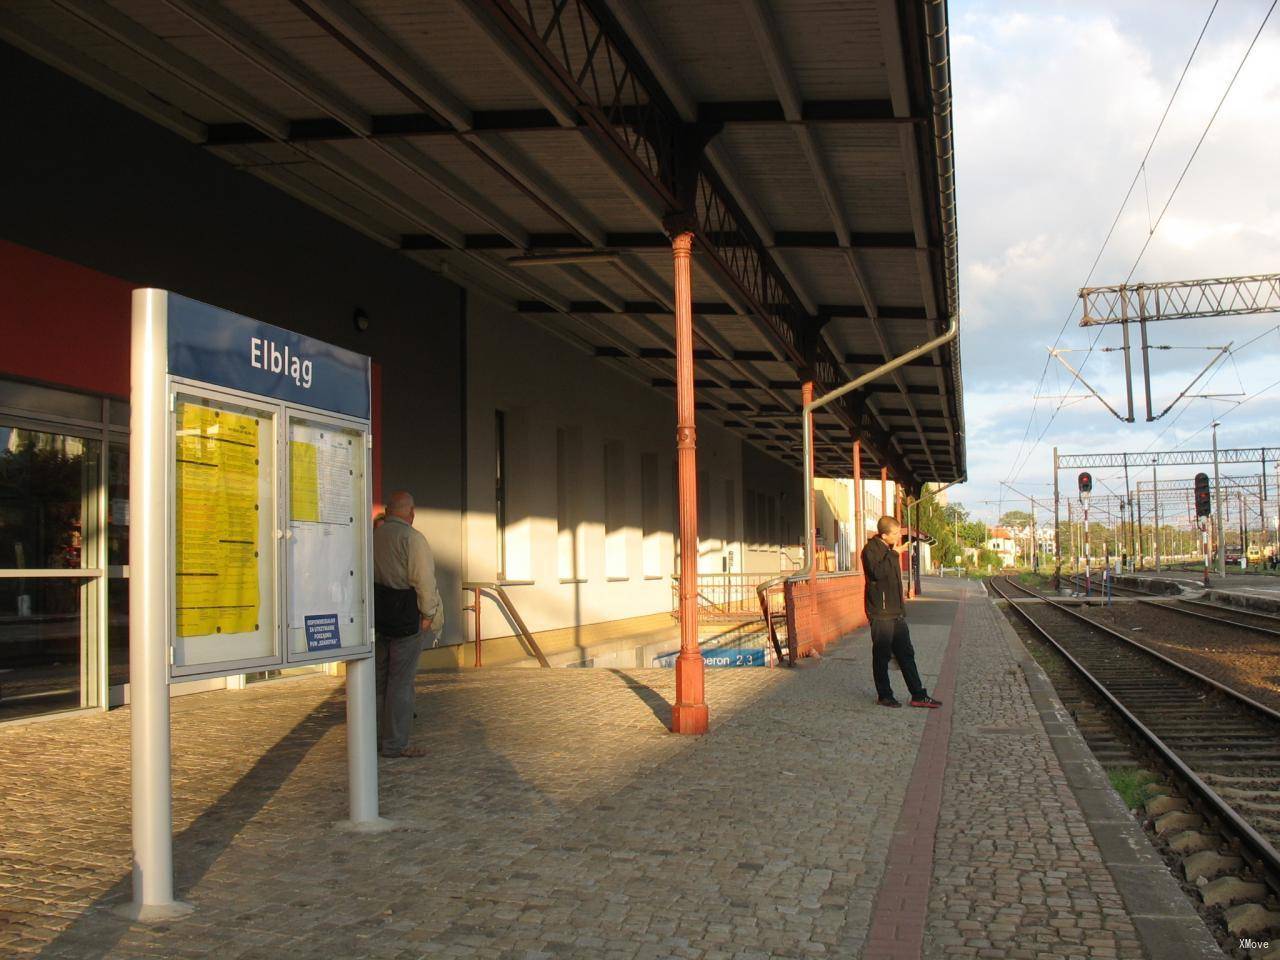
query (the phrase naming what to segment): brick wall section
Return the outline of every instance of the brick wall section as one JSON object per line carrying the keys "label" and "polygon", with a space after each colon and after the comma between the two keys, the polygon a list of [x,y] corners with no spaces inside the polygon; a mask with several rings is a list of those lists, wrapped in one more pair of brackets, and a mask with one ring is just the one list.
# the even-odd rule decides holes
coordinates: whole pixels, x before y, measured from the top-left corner
{"label": "brick wall section", "polygon": [[803,657],[815,650],[821,652],[829,643],[867,623],[864,606],[864,577],[859,572],[829,575],[818,575],[813,589],[807,580],[785,582],[788,636],[796,640],[797,657]]}

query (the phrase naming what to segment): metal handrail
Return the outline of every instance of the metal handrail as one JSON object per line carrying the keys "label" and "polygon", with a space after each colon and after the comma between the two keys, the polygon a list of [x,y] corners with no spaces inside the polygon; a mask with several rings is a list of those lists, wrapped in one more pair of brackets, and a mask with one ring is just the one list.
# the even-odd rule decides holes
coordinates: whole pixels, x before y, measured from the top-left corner
{"label": "metal handrail", "polygon": [[472,591],[474,597],[472,605],[463,607],[464,611],[472,611],[474,616],[475,667],[482,667],[482,643],[480,617],[480,598],[486,591],[503,608],[516,627],[521,637],[542,668],[550,665],[519,613],[501,585],[495,582],[483,581],[469,581],[463,583],[463,589]]}
{"label": "metal handrail", "polygon": [[788,656],[784,658],[780,641],[777,634],[772,613],[769,608],[768,592],[778,585],[786,582],[791,574],[783,574],[769,579],[757,586],[757,596],[761,607],[762,617],[766,625],[769,637],[774,649],[778,663],[793,666],[795,662],[795,655],[794,638],[788,635]]}

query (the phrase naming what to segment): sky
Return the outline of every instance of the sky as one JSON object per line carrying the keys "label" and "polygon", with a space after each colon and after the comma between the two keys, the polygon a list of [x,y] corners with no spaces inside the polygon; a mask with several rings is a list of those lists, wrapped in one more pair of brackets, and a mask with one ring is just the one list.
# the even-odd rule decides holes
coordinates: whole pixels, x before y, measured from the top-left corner
{"label": "sky", "polygon": [[[1154,412],[1165,408],[1213,356],[1210,347],[1236,346],[1191,393],[1236,394],[1235,399],[1186,399],[1155,423],[1145,423],[1140,368],[1134,350],[1136,423],[1121,423],[1048,355],[1053,344],[1116,409],[1125,412],[1123,367],[1116,326],[1080,328],[1079,287],[1121,283],[1137,263],[1132,280],[1152,282],[1280,272],[1280,8],[1273,13],[1176,194],[1173,187],[1273,0],[1223,0],[1217,7],[1138,182],[1091,277],[1090,268],[1118,211],[1213,4],[1211,0],[1074,0],[1070,3],[950,0],[959,221],[961,329],[969,481],[951,494],[973,514],[991,522],[1002,510],[1027,508],[1026,495],[1052,502],[1052,448],[1068,453],[1208,449],[1215,416],[1220,447],[1280,446],[1280,314],[1150,324],[1151,344],[1175,349],[1151,351]],[[1124,490],[1120,472],[1095,469],[1095,493]],[[1160,478],[1190,477],[1201,467],[1169,468]],[[1241,465],[1223,472],[1256,475],[1260,468]],[[1062,472],[1061,483],[1075,491],[1075,471]]]}

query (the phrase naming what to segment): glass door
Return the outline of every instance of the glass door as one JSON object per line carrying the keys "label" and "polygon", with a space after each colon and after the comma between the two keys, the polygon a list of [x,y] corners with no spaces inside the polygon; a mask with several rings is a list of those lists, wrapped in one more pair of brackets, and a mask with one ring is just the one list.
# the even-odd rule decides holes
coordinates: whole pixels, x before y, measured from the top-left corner
{"label": "glass door", "polygon": [[0,721],[97,705],[101,686],[98,640],[100,634],[102,570],[99,565],[101,545],[101,440],[22,424],[17,421],[0,421]]}

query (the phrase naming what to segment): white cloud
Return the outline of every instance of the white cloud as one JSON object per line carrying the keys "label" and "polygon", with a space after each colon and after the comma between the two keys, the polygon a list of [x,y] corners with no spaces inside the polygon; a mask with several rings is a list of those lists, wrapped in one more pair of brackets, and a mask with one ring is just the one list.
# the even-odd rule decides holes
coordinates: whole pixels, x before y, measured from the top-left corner
{"label": "white cloud", "polygon": [[[1018,456],[1047,349],[1063,325],[1141,159],[1206,14],[1204,4],[1188,2],[1110,4],[1102,0],[1083,0],[1067,8],[1047,0],[1030,0],[1010,14],[1008,5],[953,2],[951,10],[961,254],[961,281],[969,485],[958,492],[961,501],[995,499]],[[1265,31],[1145,253],[1133,279],[1185,279],[1280,271],[1280,182],[1273,176],[1280,147],[1280,77],[1270,66],[1280,61],[1280,17]],[[1114,283],[1125,279],[1266,8],[1265,2],[1247,2],[1218,10],[1091,283]],[[1062,406],[1046,430],[1059,400],[1042,400],[1030,424],[1029,443],[1045,435],[1018,480],[1044,492],[1052,445],[1079,451],[1163,449],[1184,441],[1230,403],[1196,399],[1155,424],[1143,424],[1141,371],[1134,356],[1138,424],[1120,424],[1094,400]],[[1122,356],[1101,349],[1119,345],[1118,329],[1079,329],[1073,319],[1062,336],[1068,359],[1119,409],[1124,401]],[[1280,336],[1272,334],[1226,365],[1194,392],[1254,391],[1275,380]],[[1245,340],[1280,320],[1274,316],[1154,325],[1152,342],[1187,347]],[[1152,351],[1153,387],[1157,411],[1180,391],[1209,357],[1205,351]],[[1269,426],[1279,390],[1226,416],[1220,433],[1226,444],[1280,443]],[[1053,399],[1066,392],[1071,377],[1054,362],[1042,393]]]}

